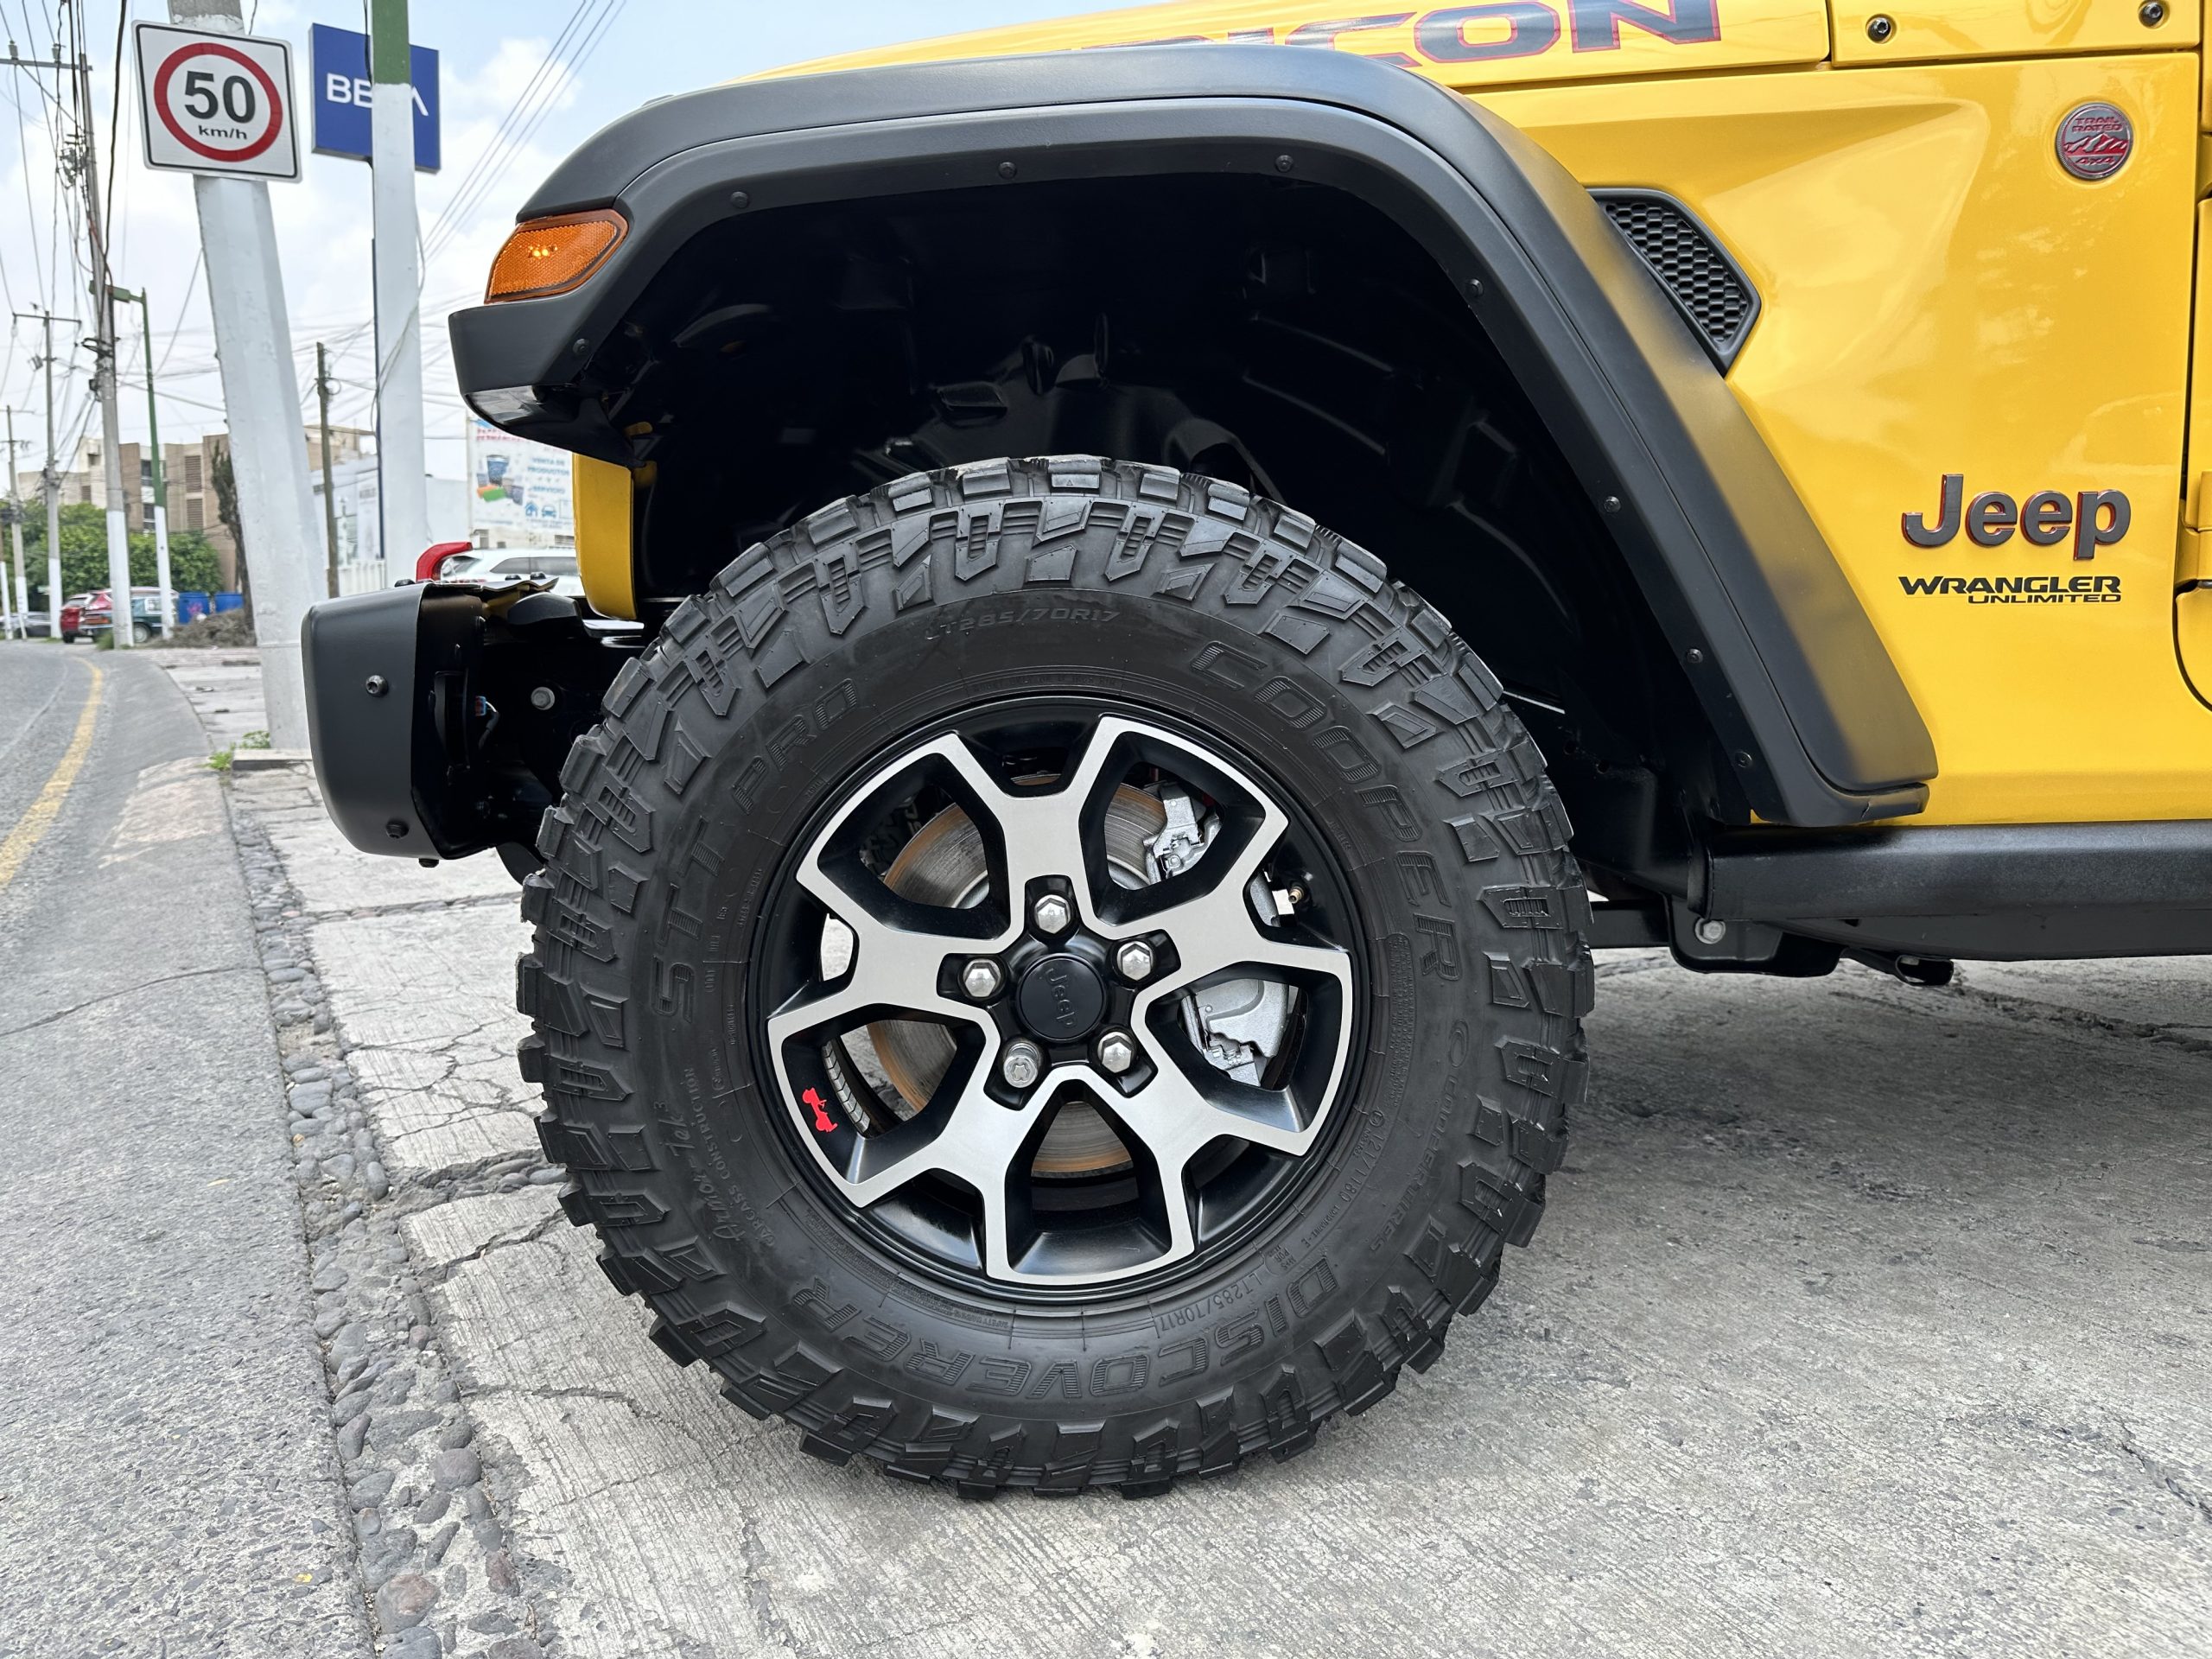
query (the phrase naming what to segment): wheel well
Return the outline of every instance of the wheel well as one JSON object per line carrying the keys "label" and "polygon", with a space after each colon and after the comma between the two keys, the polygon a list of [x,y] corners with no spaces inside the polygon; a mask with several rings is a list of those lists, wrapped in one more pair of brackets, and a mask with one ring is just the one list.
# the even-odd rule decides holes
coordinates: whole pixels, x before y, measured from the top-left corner
{"label": "wheel well", "polygon": [[651,283],[594,370],[645,468],[637,534],[637,590],[649,606],[696,593],[747,545],[836,499],[912,471],[1008,454],[1088,453],[1172,466],[1247,483],[1370,549],[1442,612],[1516,696],[1580,824],[1605,823],[1599,862],[1645,874],[1671,834],[1661,800],[1719,804],[1709,731],[1609,534],[1516,379],[1434,259],[1378,208],[1345,191],[1276,178],[1211,175],[1027,185],[775,210],[723,221],[694,237]]}

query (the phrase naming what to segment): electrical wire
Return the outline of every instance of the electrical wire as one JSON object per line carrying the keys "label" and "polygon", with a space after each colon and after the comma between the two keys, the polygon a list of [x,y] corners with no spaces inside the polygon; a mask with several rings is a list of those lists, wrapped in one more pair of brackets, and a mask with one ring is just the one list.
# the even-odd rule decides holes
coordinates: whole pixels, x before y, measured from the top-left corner
{"label": "electrical wire", "polygon": [[[586,31],[558,78],[549,79],[535,105],[512,130],[504,148],[496,143],[486,152],[484,171],[472,187],[457,193],[425,242],[425,263],[448,245],[526,149],[540,126],[555,108],[559,94],[582,71],[626,6],[628,0],[600,0],[601,12],[586,25]],[[523,100],[518,99],[515,114],[522,111]],[[556,61],[550,53],[547,64]]]}
{"label": "electrical wire", "polygon": [[108,166],[104,223],[110,227],[109,235],[113,237],[115,194],[118,177],[117,149],[122,123],[120,93],[124,78],[124,38],[130,10],[130,0],[118,0],[118,16],[112,65]]}
{"label": "electrical wire", "polygon": [[578,0],[563,27],[495,128],[486,146],[457,183],[447,206],[423,238],[426,256],[441,244],[452,224],[467,210],[462,205],[499,151],[506,137],[548,77],[561,67],[563,52],[592,5],[607,0]]}
{"label": "electrical wire", "polygon": [[[10,81],[8,98],[16,109],[19,145],[19,162],[22,171],[27,215],[27,230],[32,244],[34,281],[41,277],[41,265],[42,262],[38,245],[38,228],[31,188],[26,120],[20,99],[16,95],[15,83]],[[41,283],[39,295],[41,310],[51,310],[50,288]]]}
{"label": "electrical wire", "polygon": [[173,326],[161,358],[155,369],[156,376],[165,371],[182,327],[183,319],[188,311],[204,268],[205,255],[204,247],[197,253],[184,298],[178,309],[176,323]]}

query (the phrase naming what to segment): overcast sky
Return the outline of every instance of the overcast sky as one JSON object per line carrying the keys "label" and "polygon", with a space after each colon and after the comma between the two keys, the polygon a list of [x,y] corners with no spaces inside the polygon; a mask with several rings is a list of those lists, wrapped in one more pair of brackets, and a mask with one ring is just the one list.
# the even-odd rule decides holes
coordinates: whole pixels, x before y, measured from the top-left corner
{"label": "overcast sky", "polygon": [[[480,296],[487,264],[519,204],[560,157],[605,122],[653,98],[842,50],[1099,8],[1102,0],[413,0],[412,39],[441,53],[444,166],[438,175],[418,174],[418,208],[426,245],[423,334],[432,473],[460,477],[462,406],[453,388],[442,316]],[[113,188],[117,283],[150,293],[164,441],[224,426],[189,176],[145,168],[127,66]],[[334,352],[334,422],[366,426],[372,375],[369,175],[365,162],[308,155],[302,181],[270,185],[306,413],[318,338]],[[72,264],[72,226],[57,219],[53,146],[40,91],[28,74],[16,73],[0,114],[0,153],[10,159],[0,185],[0,269],[10,312],[40,308],[89,318],[82,271]],[[41,464],[43,408],[36,325],[11,321],[0,401],[13,407],[24,467]],[[255,33],[292,41],[296,95],[306,97],[308,29],[315,22],[364,29],[362,0],[245,0]],[[90,0],[85,24],[93,58],[105,171],[118,14],[111,0]],[[61,350],[73,372],[55,378],[60,448],[66,457],[77,434],[99,429],[90,402],[87,352]],[[142,438],[147,426],[138,311],[123,306],[123,436]],[[0,19],[24,55],[48,55],[54,38],[55,0],[0,0]],[[126,0],[124,21],[167,21],[166,0]],[[516,120],[518,105],[542,107],[535,129]]]}

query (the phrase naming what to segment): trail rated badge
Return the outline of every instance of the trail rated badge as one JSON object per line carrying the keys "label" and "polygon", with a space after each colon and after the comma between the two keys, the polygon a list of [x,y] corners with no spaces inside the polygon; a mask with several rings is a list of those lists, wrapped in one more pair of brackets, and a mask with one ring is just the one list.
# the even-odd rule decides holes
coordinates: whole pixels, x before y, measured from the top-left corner
{"label": "trail rated badge", "polygon": [[2133,152],[2134,139],[2131,120],[2121,110],[2109,103],[2098,101],[2082,104],[2070,111],[2059,125],[2056,140],[2056,156],[2062,167],[2075,178],[2093,182],[2110,178],[2126,164]]}

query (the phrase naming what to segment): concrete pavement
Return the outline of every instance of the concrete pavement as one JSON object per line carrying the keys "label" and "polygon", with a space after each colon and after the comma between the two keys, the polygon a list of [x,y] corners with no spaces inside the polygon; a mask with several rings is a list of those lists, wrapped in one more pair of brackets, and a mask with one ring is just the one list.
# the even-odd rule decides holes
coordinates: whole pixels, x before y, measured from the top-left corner
{"label": "concrete pavement", "polygon": [[573,1656],[1637,1653],[2202,1653],[2212,1611],[2212,1434],[2202,1383],[2212,1300],[2212,976],[2199,962],[1972,967],[1955,992],[1915,992],[1853,968],[1825,982],[1695,978],[1649,955],[1609,960],[1592,1034],[1599,1085],[1537,1241],[1433,1370],[1302,1459],[1150,1503],[964,1506],[803,1457],[790,1431],[747,1421],[644,1341],[640,1310],[615,1296],[534,1173],[507,1056],[525,1027],[508,1009],[506,967],[522,937],[486,860],[424,874],[337,851],[296,778],[240,779],[248,810],[276,812],[340,1038],[402,1187],[454,1196],[408,1205],[401,1225],[548,1641]]}
{"label": "concrete pavement", "polygon": [[[345,849],[296,772],[236,777],[228,787],[290,1086],[290,1165],[300,1192],[321,1389],[307,1415],[347,1482],[357,1605],[372,1605],[388,1653],[694,1659],[757,1655],[2202,1655],[2212,1613],[2212,963],[1969,965],[1953,991],[1912,991],[1854,968],[1816,982],[1695,978],[1647,954],[1609,958],[1591,1032],[1597,1084],[1537,1238],[1432,1370],[1303,1456],[1154,1500],[966,1504],[802,1456],[791,1430],[748,1420],[658,1354],[556,1209],[512,1065],[513,886],[488,858],[426,870]],[[240,720],[238,687],[181,664],[177,681],[203,707]],[[0,1614],[18,1606],[0,1554]]]}

